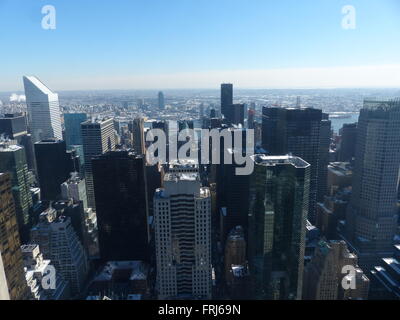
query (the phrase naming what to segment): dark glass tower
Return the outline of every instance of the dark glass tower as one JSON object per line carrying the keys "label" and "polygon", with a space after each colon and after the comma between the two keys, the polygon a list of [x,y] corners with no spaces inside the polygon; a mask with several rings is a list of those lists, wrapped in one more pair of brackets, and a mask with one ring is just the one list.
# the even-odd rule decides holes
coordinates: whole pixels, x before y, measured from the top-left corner
{"label": "dark glass tower", "polygon": [[0,141],[0,172],[10,172],[12,179],[12,191],[14,199],[17,219],[22,242],[25,243],[29,240],[29,230],[32,222],[29,213],[33,203],[30,191],[30,180],[28,172],[28,168],[24,148],[17,145],[8,144]]}
{"label": "dark glass tower", "polygon": [[227,117],[227,108],[233,104],[233,85],[231,84],[221,84],[221,115],[225,115],[223,116]]}
{"label": "dark glass tower", "polygon": [[310,177],[309,210],[308,217],[311,222],[314,223],[316,212],[317,191],[320,156],[320,132],[321,126],[322,110],[310,108],[302,109],[271,107],[263,107],[262,134],[262,145],[269,155],[273,155],[292,154],[301,158],[306,161],[311,165],[310,172]]}
{"label": "dark glass tower", "polygon": [[69,178],[69,174],[73,169],[73,163],[71,159],[71,154],[66,152],[66,143],[62,140],[49,139],[47,140],[43,140],[34,144],[37,167],[37,171],[41,193],[41,198],[44,200],[57,200],[61,194],[61,184]]}
{"label": "dark glass tower", "polygon": [[147,187],[145,164],[144,156],[138,156],[128,151],[116,151],[112,152],[108,152],[93,159],[92,164],[98,226],[100,255],[101,259],[106,261],[113,260],[149,260],[149,250],[148,246],[149,240],[148,224]]}
{"label": "dark glass tower", "polygon": [[250,178],[249,215],[249,258],[251,274],[255,277],[255,297],[263,299],[301,299],[305,244],[306,224],[306,218],[308,210],[308,198],[310,165],[299,157],[287,156],[276,156],[254,155],[255,166],[254,171]]}

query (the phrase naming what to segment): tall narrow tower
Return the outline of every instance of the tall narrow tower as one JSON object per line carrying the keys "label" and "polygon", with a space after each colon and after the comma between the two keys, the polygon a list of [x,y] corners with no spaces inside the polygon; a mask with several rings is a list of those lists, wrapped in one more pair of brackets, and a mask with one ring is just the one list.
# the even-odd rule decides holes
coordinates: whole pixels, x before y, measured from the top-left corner
{"label": "tall narrow tower", "polygon": [[36,77],[32,76],[24,76],[23,78],[28,114],[29,124],[33,139],[34,142],[50,138],[62,139],[62,133],[59,104],[58,99],[58,94],[54,93]]}

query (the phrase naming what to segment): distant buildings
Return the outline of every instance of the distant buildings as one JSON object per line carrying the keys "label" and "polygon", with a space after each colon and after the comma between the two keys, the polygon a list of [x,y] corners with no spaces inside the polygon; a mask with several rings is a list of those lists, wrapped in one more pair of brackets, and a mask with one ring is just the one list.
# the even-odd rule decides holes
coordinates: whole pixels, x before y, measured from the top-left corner
{"label": "distant buildings", "polygon": [[33,142],[51,138],[62,139],[62,133],[58,95],[54,93],[36,77],[32,76],[24,76],[23,78],[26,100],[28,111],[29,126],[33,137]]}
{"label": "distant buildings", "polygon": [[12,187],[11,176],[9,173],[0,173],[0,300],[24,300],[29,298],[29,291],[24,278],[24,266],[20,249],[20,242],[17,223],[16,214],[13,197],[11,191]]}
{"label": "distant buildings", "polygon": [[96,205],[96,210],[99,236],[100,256],[103,261],[122,260],[139,260],[148,261],[150,257],[148,216],[147,185],[145,162],[144,156],[138,156],[128,151],[112,151],[96,157],[92,159],[92,167]]}
{"label": "distant buildings", "polygon": [[301,299],[305,248],[306,222],[307,215],[310,178],[310,165],[299,157],[289,156],[267,156],[258,154],[252,157],[256,165],[250,181],[249,214],[249,255],[250,271],[255,283],[255,297],[259,299]]}
{"label": "distant buildings", "polygon": [[400,156],[400,100],[390,101],[372,101],[366,100],[360,114],[357,131],[357,141],[353,182],[353,191],[347,214],[346,225],[346,237],[357,254],[360,266],[366,270],[370,270],[379,263],[379,259],[391,254],[397,222],[397,192]]}
{"label": "distant buildings", "polygon": [[165,103],[164,96],[163,92],[160,91],[158,94],[158,106],[159,110],[164,110],[165,108]]}
{"label": "distant buildings", "polygon": [[83,145],[84,149],[85,175],[86,189],[88,201],[88,207],[95,209],[95,199],[93,183],[92,164],[92,158],[94,157],[115,149],[115,140],[113,119],[105,119],[101,120],[90,120],[81,124]]}
{"label": "distant buildings", "polygon": [[157,290],[159,299],[184,297],[211,299],[211,197],[209,189],[201,187],[198,173],[177,173],[173,172],[165,175],[163,183],[165,188],[156,190],[154,198],[155,236],[157,264]]}

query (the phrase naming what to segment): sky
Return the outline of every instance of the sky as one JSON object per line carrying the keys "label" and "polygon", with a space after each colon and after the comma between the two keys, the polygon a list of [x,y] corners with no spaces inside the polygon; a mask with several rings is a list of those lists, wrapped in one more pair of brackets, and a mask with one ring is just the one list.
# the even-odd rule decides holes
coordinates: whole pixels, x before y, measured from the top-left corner
{"label": "sky", "polygon": [[[183,0],[0,0],[0,91],[23,90],[22,75],[35,75],[54,90],[212,88],[217,88],[221,82],[232,82],[238,88],[299,88],[400,87],[400,0]],[[41,12],[44,5],[52,5],[55,9],[55,29],[42,29],[42,20],[46,15]],[[355,10],[355,29],[343,29],[342,21],[347,15],[342,13],[342,8],[350,4]]]}

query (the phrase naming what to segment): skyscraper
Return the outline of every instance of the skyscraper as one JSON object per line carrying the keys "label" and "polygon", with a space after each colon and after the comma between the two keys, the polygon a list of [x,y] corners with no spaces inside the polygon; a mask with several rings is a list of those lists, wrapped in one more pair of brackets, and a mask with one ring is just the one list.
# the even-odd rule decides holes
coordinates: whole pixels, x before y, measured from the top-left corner
{"label": "skyscraper", "polygon": [[91,161],[93,157],[115,149],[115,140],[113,119],[104,119],[102,120],[90,120],[81,124],[82,132],[82,136],[84,151],[85,173],[86,189],[88,201],[88,207],[95,208],[95,198],[93,184],[92,165]]}
{"label": "skyscraper", "polygon": [[320,133],[322,114],[321,110],[310,108],[300,109],[272,107],[263,107],[262,132],[262,145],[268,154],[275,155],[287,154],[290,153],[301,158],[310,164],[310,181],[309,208],[308,219],[313,223],[315,219],[317,195],[320,149]]}
{"label": "skyscraper", "polygon": [[31,220],[29,214],[30,209],[33,204],[30,192],[30,180],[24,148],[20,146],[10,143],[4,141],[0,141],[0,172],[10,172],[12,180],[12,192],[13,194],[19,231],[21,237],[21,241],[25,243],[28,239]]}
{"label": "skyscraper", "polygon": [[92,165],[99,239],[100,255],[101,259],[105,261],[118,260],[149,260],[149,241],[147,197],[147,183],[144,157],[136,155],[127,151],[112,151],[94,158],[92,161]]}
{"label": "skyscraper", "polygon": [[249,254],[250,272],[255,278],[256,287],[255,292],[257,298],[282,299],[301,299],[305,244],[306,224],[306,218],[308,210],[308,201],[310,165],[299,157],[289,156],[276,156],[254,155],[255,168],[251,177],[249,205]]}
{"label": "skyscraper", "polygon": [[232,84],[224,83],[225,84],[221,84],[221,115],[224,115],[226,118],[227,116],[227,108],[233,104],[233,86]]}
{"label": "skyscraper", "polygon": [[62,133],[59,104],[58,99],[58,94],[54,93],[36,77],[32,76],[24,76],[23,79],[24,84],[30,130],[33,137],[33,142],[35,142],[46,139],[53,138],[62,139]]}
{"label": "skyscraper", "polygon": [[60,272],[64,279],[70,282],[71,290],[71,294],[75,295],[83,290],[88,270],[86,254],[71,223],[71,218],[61,214],[54,209],[50,207],[40,215],[40,219],[38,224],[31,229],[31,241],[40,246],[42,252],[45,259],[52,260],[57,271]]}
{"label": "skyscraper", "polygon": [[59,198],[61,194],[61,184],[68,179],[71,171],[73,171],[73,164],[69,153],[67,153],[65,141],[61,140],[49,139],[35,143],[34,147],[37,165],[37,171],[41,193],[41,198],[44,200],[55,200]]}
{"label": "skyscraper", "polygon": [[68,148],[75,145],[81,145],[83,144],[82,140],[81,123],[86,121],[88,116],[84,113],[67,113],[65,114],[64,114],[65,136],[65,140]]}
{"label": "skyscraper", "polygon": [[155,234],[157,265],[157,283],[159,300],[171,297],[197,297],[211,299],[211,197],[209,188],[201,188],[199,173],[180,173],[174,172],[165,174],[164,181],[164,189],[157,189],[154,198]]}
{"label": "skyscraper", "polygon": [[379,258],[390,256],[397,223],[397,192],[400,157],[400,100],[390,101],[375,101],[365,100],[359,116],[353,183],[353,190],[351,200],[348,207],[346,223],[346,236],[357,254],[361,268],[365,270],[370,270],[379,263]]}
{"label": "skyscraper", "polygon": [[135,153],[140,154],[145,154],[145,148],[144,127],[144,122],[143,118],[136,118],[128,123],[128,127],[131,134],[132,146]]}
{"label": "skyscraper", "polygon": [[24,267],[20,245],[16,215],[13,198],[11,190],[12,186],[10,173],[0,173],[0,300],[18,300],[27,299],[29,294],[24,275]]}
{"label": "skyscraper", "polygon": [[165,108],[165,102],[164,95],[162,91],[161,91],[159,92],[158,93],[158,107],[160,110],[164,110]]}

